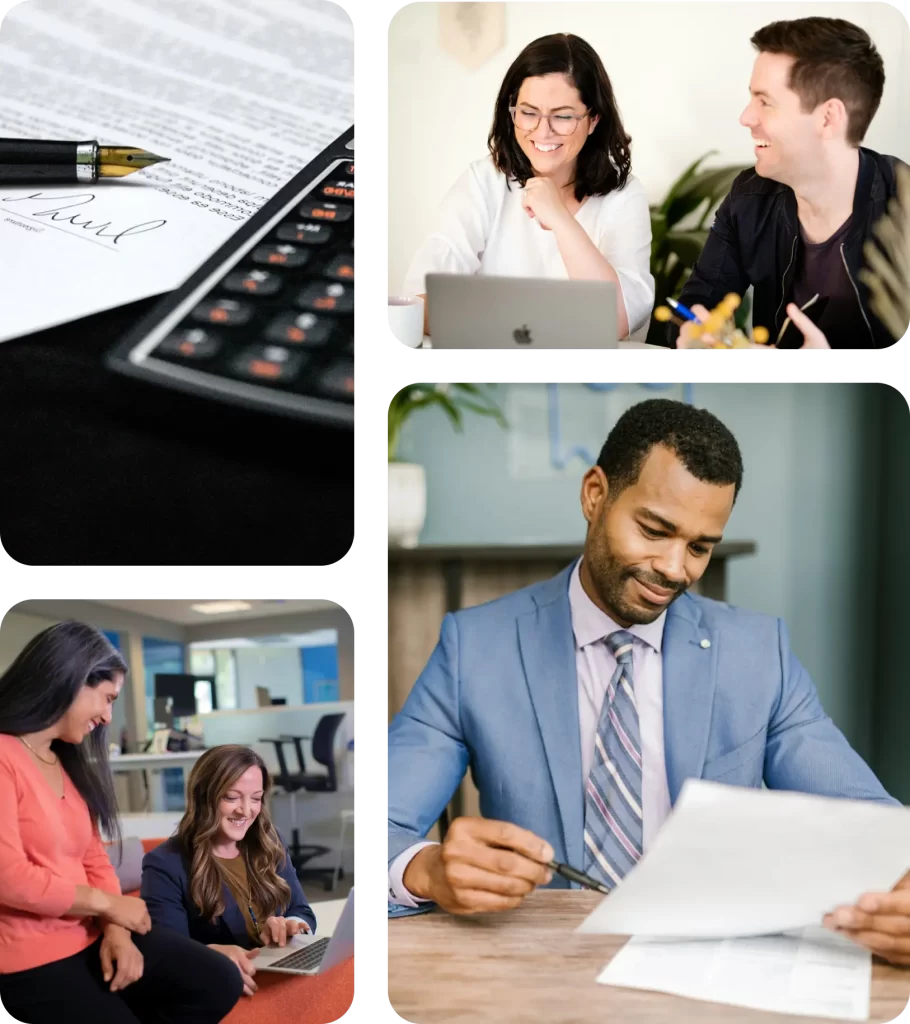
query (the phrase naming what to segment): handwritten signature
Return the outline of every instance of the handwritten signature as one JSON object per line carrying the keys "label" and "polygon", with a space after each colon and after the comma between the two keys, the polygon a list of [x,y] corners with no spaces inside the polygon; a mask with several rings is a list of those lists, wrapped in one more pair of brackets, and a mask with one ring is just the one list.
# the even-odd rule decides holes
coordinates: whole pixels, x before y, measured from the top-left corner
{"label": "handwritten signature", "polygon": [[[3,197],[0,201],[5,204],[20,202],[34,201],[39,203],[52,202],[52,207],[42,207],[30,213],[33,218],[47,218],[51,221],[70,224],[103,239],[110,239],[116,246],[123,239],[156,230],[168,222],[164,219],[148,221],[120,229],[114,227],[111,221],[101,222],[93,221],[67,212],[78,207],[82,207],[94,201],[96,197],[94,193],[89,193],[61,196],[50,195],[43,192],[36,192],[25,196]],[[66,199],[65,203],[58,202]]]}

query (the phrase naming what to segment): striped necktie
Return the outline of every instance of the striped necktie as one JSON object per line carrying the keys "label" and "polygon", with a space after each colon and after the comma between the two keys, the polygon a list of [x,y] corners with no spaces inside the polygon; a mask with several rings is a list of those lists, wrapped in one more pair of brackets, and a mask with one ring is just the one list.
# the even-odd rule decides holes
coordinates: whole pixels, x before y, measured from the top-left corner
{"label": "striped necktie", "polygon": [[642,856],[642,762],[638,711],[633,688],[633,635],[620,629],[605,638],[616,660],[617,666],[604,699],[595,740],[595,758],[586,786],[585,803],[585,871],[613,889]]}

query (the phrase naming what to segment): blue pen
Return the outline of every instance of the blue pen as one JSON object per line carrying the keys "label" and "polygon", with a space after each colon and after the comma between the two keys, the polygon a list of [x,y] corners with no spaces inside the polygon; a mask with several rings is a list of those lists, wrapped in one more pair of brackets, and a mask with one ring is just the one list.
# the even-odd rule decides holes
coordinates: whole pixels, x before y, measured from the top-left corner
{"label": "blue pen", "polygon": [[671,298],[667,298],[666,302],[674,311],[678,313],[686,319],[697,323],[701,322],[697,316],[689,308],[682,304]]}

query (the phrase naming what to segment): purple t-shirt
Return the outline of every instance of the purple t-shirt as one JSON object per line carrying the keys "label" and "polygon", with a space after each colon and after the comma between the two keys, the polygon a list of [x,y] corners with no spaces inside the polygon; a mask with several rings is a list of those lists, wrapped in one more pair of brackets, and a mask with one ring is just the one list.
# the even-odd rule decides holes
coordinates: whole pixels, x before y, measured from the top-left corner
{"label": "purple t-shirt", "polygon": [[[820,243],[809,243],[800,224],[801,241],[795,274],[788,302],[793,302],[800,308],[815,295],[828,298],[828,304],[817,322],[832,348],[847,348],[870,347],[871,339],[859,305],[859,300],[847,273],[840,247],[846,240],[852,224],[851,216],[832,236]],[[788,327],[787,342],[782,344],[782,348],[798,347],[802,344],[801,335]]]}

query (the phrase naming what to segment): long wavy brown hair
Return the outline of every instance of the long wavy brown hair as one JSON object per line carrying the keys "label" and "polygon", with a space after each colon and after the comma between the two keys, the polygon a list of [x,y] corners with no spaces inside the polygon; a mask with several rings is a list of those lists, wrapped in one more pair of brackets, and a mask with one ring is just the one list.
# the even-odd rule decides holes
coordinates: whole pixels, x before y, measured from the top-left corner
{"label": "long wavy brown hair", "polygon": [[226,878],[211,850],[219,831],[220,802],[242,774],[253,766],[262,771],[263,797],[260,812],[238,845],[246,866],[252,901],[266,919],[290,901],[290,887],[278,873],[285,861],[284,847],[270,818],[268,800],[272,785],[270,774],[262,758],[248,746],[229,744],[214,747],[206,751],[192,767],[187,786],[187,808],[175,834],[190,862],[189,887],[190,897],[206,919],[213,920],[225,912],[222,886]]}
{"label": "long wavy brown hair", "polygon": [[506,72],[495,103],[493,123],[488,138],[488,146],[496,168],[523,187],[535,173],[517,141],[509,108],[516,102],[523,81],[530,77],[563,74],[576,87],[588,111],[600,119],[578,155],[574,183],[575,198],[580,202],[588,195],[601,196],[623,188],[631,171],[631,138],[625,131],[612,85],[600,58],[591,46],[581,38],[570,34],[553,34],[536,39],[525,47]]}

